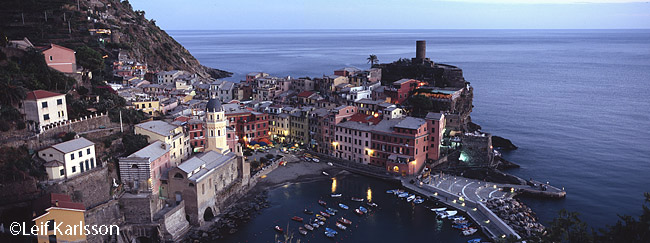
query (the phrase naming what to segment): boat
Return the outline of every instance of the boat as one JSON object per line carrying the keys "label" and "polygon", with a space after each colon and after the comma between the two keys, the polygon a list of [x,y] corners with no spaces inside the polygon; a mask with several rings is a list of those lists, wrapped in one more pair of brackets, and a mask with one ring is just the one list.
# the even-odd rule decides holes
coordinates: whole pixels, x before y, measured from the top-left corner
{"label": "boat", "polygon": [[298,230],[300,234],[305,235],[307,234],[307,230],[301,226],[300,226]]}
{"label": "boat", "polygon": [[466,224],[470,223],[466,220],[454,220],[454,222],[452,223],[457,224]]}
{"label": "boat", "polygon": [[399,196],[397,197],[402,198],[407,197],[409,194],[405,192],[403,192],[397,195]]}
{"label": "boat", "polygon": [[359,215],[363,215],[364,214],[361,210],[357,209],[355,209],[355,213],[357,213]]}
{"label": "boat", "polygon": [[342,217],[337,221],[339,222],[346,225],[350,225],[352,223],[351,221],[346,219]]}
{"label": "boat", "polygon": [[366,204],[369,206],[373,207],[377,207],[378,205],[376,203],[372,202],[367,202]]}
{"label": "boat", "polygon": [[352,202],[353,201],[362,202],[365,200],[363,198],[351,197]]}
{"label": "boat", "polygon": [[442,208],[432,208],[431,211],[436,212],[448,210],[446,209],[448,208],[444,207]]}
{"label": "boat", "polygon": [[326,176],[330,176],[329,175],[327,172],[323,171],[322,170],[322,174]]}
{"label": "boat", "polygon": [[390,194],[394,194],[396,190],[394,189],[390,190],[387,190],[386,193]]}
{"label": "boat", "polygon": [[340,194],[331,194],[332,199],[333,198],[337,198],[342,196],[342,194],[338,193]]}
{"label": "boat", "polygon": [[315,158],[312,158],[312,161],[318,163],[319,163],[319,159]]}
{"label": "boat", "polygon": [[342,207],[341,208],[346,210],[350,208],[346,205],[341,203],[337,204],[340,206],[338,207]]}
{"label": "boat", "polygon": [[331,217],[330,216],[329,214],[321,211],[319,213],[323,216],[327,218]]}
{"label": "boat", "polygon": [[328,208],[326,209],[332,212],[334,212],[330,214],[333,215],[337,213],[339,211],[337,209],[331,208]]}
{"label": "boat", "polygon": [[462,233],[464,234],[462,235],[468,236],[473,234],[477,232],[478,230],[475,228],[469,228],[465,230],[464,229]]}
{"label": "boat", "polygon": [[274,228],[275,230],[281,233],[283,232],[283,229],[280,227],[276,225]]}
{"label": "boat", "polygon": [[451,220],[455,220],[453,221],[460,220],[466,220],[466,218],[462,216],[458,215],[456,216],[447,217]]}
{"label": "boat", "polygon": [[445,218],[456,215],[457,213],[457,211],[444,211],[444,215],[443,213],[442,218]]}
{"label": "boat", "polygon": [[326,232],[328,231],[324,232],[325,235],[330,238],[334,238],[336,234],[335,234],[331,232]]}
{"label": "boat", "polygon": [[304,227],[305,228],[310,231],[313,231],[314,229],[314,227],[313,226],[309,224],[305,224]]}
{"label": "boat", "polygon": [[335,234],[339,233],[333,229],[326,227],[325,230],[325,232],[330,232]]}
{"label": "boat", "polygon": [[467,243],[479,243],[481,242],[481,238],[477,238],[469,240],[468,239]]}
{"label": "boat", "polygon": [[330,162],[326,163],[330,166],[333,166],[333,163]]}
{"label": "boat", "polygon": [[307,209],[304,209],[304,213],[310,215],[314,214],[312,213],[314,212]]}
{"label": "boat", "polygon": [[404,192],[404,190],[400,189],[396,189],[394,192],[395,195],[398,195]]}
{"label": "boat", "polygon": [[322,206],[326,206],[327,203],[325,201],[319,200],[318,203]]}
{"label": "boat", "polygon": [[364,213],[368,213],[368,209],[364,208],[366,207],[361,206],[360,205],[359,210]]}
{"label": "boat", "polygon": [[424,202],[424,199],[420,198],[416,199],[414,201],[415,204],[420,204]]}
{"label": "boat", "polygon": [[302,222],[303,220],[303,218],[296,216],[292,217],[291,219],[298,222]]}
{"label": "boat", "polygon": [[336,222],[336,226],[340,229],[342,230],[346,230],[347,228],[346,226],[338,222]]}
{"label": "boat", "polygon": [[321,226],[316,222],[314,222],[310,224],[314,227],[312,228],[318,228]]}
{"label": "boat", "polygon": [[335,213],[335,212],[332,211],[328,209],[326,209],[325,212],[331,216],[336,214]]}
{"label": "boat", "polygon": [[415,199],[415,195],[409,195],[411,196],[407,197],[406,201],[407,199],[407,202],[411,202],[412,201]]}
{"label": "boat", "polygon": [[316,214],[316,218],[322,221],[325,221],[326,219],[326,218],[319,214]]}
{"label": "boat", "polygon": [[322,226],[326,223],[324,221],[318,220],[317,223],[318,225]]}
{"label": "boat", "polygon": [[467,229],[471,226],[468,224],[454,224],[453,226],[452,224],[452,228],[459,229]]}

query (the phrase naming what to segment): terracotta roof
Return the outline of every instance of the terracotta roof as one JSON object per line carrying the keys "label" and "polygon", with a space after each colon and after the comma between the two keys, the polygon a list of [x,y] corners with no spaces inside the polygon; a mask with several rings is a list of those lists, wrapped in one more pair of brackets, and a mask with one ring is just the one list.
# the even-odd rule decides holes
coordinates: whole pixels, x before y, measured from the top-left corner
{"label": "terracotta roof", "polygon": [[35,100],[40,99],[57,96],[63,95],[63,94],[52,92],[44,90],[33,90],[35,91],[28,92],[25,99],[28,100]]}
{"label": "terracotta roof", "polygon": [[45,46],[36,47],[42,51],[45,51],[50,49],[54,47],[57,47],[61,49],[73,52],[76,52],[73,50],[59,45],[53,44],[49,44],[51,45]]}
{"label": "terracotta roof", "polygon": [[310,96],[315,93],[311,91],[304,91],[300,93],[296,96],[303,98],[305,98]]}
{"label": "terracotta roof", "polygon": [[45,214],[51,208],[59,208],[75,210],[80,210],[82,211],[86,209],[82,203],[74,203],[69,195],[63,194],[50,193],[45,195],[39,199],[34,202],[33,209],[36,215],[41,215],[36,218],[38,218]]}

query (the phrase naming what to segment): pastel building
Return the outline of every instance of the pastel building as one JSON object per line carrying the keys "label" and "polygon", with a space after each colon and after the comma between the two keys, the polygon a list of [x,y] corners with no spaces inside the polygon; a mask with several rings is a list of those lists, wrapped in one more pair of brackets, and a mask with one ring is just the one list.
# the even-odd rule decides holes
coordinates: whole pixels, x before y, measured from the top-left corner
{"label": "pastel building", "polygon": [[384,167],[389,171],[409,175],[416,174],[421,169],[425,162],[427,157],[428,143],[428,138],[427,123],[424,119],[411,117],[406,117],[398,119],[383,120],[373,127],[372,132],[372,155],[370,163],[374,165]]}
{"label": "pastel building", "polygon": [[76,62],[75,51],[71,49],[67,48],[55,44],[51,44],[48,46],[39,48],[43,54],[45,58],[46,63],[49,67],[61,72],[66,73],[73,73],[77,71]]}
{"label": "pastel building", "polygon": [[38,122],[39,128],[48,125],[64,122],[68,120],[68,115],[65,94],[56,93],[43,90],[37,90],[26,93],[26,97],[23,101],[21,112],[25,115],[25,120],[30,121]]}
{"label": "pastel building", "polygon": [[158,141],[164,142],[170,146],[170,159],[174,165],[178,165],[183,160],[187,159],[191,153],[189,140],[184,131],[182,126],[180,126],[161,121],[154,120],[135,125],[134,133],[148,136],[148,142],[151,143]]}
{"label": "pastel building", "polygon": [[[41,226],[36,237],[38,243],[65,242],[86,242],[86,236],[83,228],[85,225],[85,207],[80,203],[74,203],[69,195],[50,193],[36,201],[33,207],[35,215],[39,215],[33,219],[35,226]],[[64,233],[66,229],[75,227],[79,230],[75,232]],[[61,234],[55,230],[55,223],[60,231],[65,234]]]}
{"label": "pastel building", "polygon": [[81,174],[102,165],[96,160],[95,153],[95,148],[94,143],[82,137],[76,139],[53,145],[38,152],[38,156],[42,159],[46,161],[45,165],[46,171],[48,175],[48,179],[53,180],[66,179]]}
{"label": "pastel building", "polygon": [[162,184],[163,176],[166,182],[166,176],[169,169],[173,166],[170,159],[170,146],[161,141],[156,141],[124,158],[119,159],[120,178],[125,185],[127,189],[139,191],[149,192],[155,195],[161,195],[166,196],[165,189]]}

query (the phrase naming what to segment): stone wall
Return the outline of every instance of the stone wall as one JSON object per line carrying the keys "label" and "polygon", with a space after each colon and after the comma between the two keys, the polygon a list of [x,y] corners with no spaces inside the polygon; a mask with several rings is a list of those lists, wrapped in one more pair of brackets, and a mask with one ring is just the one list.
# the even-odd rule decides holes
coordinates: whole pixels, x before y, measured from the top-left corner
{"label": "stone wall", "polygon": [[[36,199],[39,195],[40,191],[37,186],[37,181],[32,177],[28,176],[24,176],[22,180],[16,180],[10,183],[0,183],[0,205],[6,205],[14,203],[23,202],[32,200]],[[20,175],[16,175],[18,179],[21,178]]]}
{"label": "stone wall", "polygon": [[[119,129],[119,124],[110,122],[110,118],[106,115],[102,115],[56,126],[42,132],[42,133],[34,135],[27,135],[4,138],[0,140],[4,146],[15,147],[19,147],[23,145],[30,149],[37,150],[50,146],[59,142],[56,136],[61,133],[74,132],[78,134],[82,134],[85,136],[105,136],[111,134]],[[104,130],[98,130],[102,126],[108,128]]]}
{"label": "stone wall", "polygon": [[165,241],[177,241],[181,237],[188,232],[190,227],[188,222],[185,217],[185,211],[184,200],[181,203],[172,209],[168,212],[164,214],[164,218],[160,221],[161,229],[163,236]]}
{"label": "stone wall", "polygon": [[109,176],[108,167],[96,167],[96,168],[69,179],[55,182],[46,182],[49,183],[53,183],[48,186],[46,190],[47,193],[58,193],[70,195],[74,201],[83,203],[87,209],[92,208],[105,203],[111,199],[110,190],[111,192],[111,177]]}
{"label": "stone wall", "polygon": [[122,210],[124,217],[125,222],[129,224],[139,224],[152,223],[153,216],[154,212],[152,212],[150,205],[151,204],[150,197],[151,194],[140,194],[136,195],[132,194],[124,194],[119,200],[120,206]]}
{"label": "stone wall", "polygon": [[[117,200],[111,200],[106,203],[97,206],[91,209],[88,209],[85,213],[85,224],[88,225],[98,225],[96,226],[104,225],[108,226],[113,225],[119,225],[123,224],[124,220],[120,211],[119,204]],[[89,235],[87,238],[87,242],[107,242],[112,240],[116,238],[116,234],[115,236],[108,235],[106,236],[96,235]]]}

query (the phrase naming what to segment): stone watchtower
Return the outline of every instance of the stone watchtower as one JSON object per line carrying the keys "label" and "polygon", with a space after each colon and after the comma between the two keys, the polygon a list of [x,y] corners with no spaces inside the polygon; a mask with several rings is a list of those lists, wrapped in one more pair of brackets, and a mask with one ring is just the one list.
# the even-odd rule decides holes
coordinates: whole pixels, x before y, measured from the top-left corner
{"label": "stone watchtower", "polygon": [[243,154],[243,149],[241,145],[242,144],[237,143],[235,147],[235,151],[234,151],[238,161],[238,165],[241,169],[241,173],[242,185],[248,185],[250,180],[250,163],[248,162]]}
{"label": "stone watchtower", "polygon": [[205,151],[215,151],[219,153],[224,154],[228,152],[229,148],[227,144],[226,132],[227,120],[225,116],[225,112],[220,101],[213,97],[208,102],[206,106],[205,120],[206,130],[206,144]]}
{"label": "stone watchtower", "polygon": [[426,56],[426,41],[424,40],[420,40],[416,41],[416,57],[412,59],[412,63],[415,64],[424,64],[428,65],[433,66],[434,63],[428,58]]}

